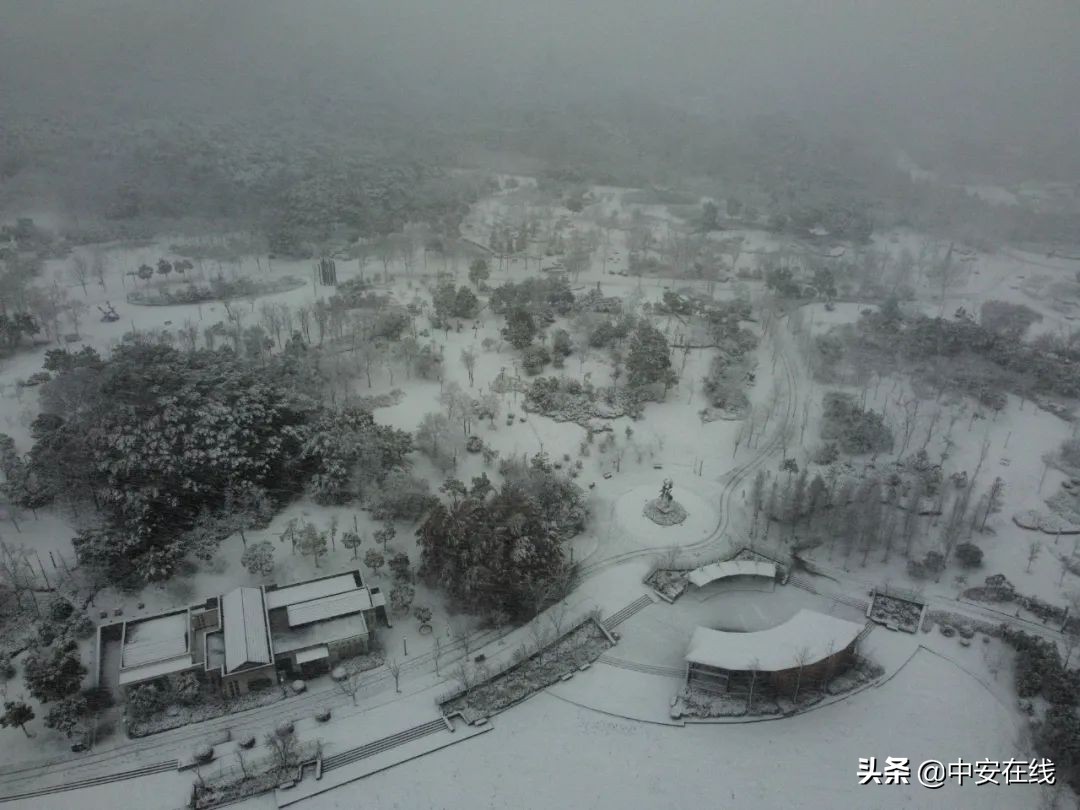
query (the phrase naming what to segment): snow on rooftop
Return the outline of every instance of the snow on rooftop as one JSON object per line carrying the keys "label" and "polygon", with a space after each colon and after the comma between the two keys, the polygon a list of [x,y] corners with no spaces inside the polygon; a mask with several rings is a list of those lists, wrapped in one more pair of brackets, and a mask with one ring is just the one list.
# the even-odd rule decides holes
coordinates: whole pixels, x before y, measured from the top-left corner
{"label": "snow on rooftop", "polygon": [[275,589],[266,592],[266,605],[268,610],[274,609],[359,589],[353,572],[348,573]]}
{"label": "snow on rooftop", "polygon": [[155,661],[139,666],[121,669],[118,684],[123,686],[148,680],[183,671],[191,668],[195,665],[191,654],[168,659]]}
{"label": "snow on rooftop", "polygon": [[267,664],[271,662],[269,637],[264,615],[262,591],[258,588],[242,587],[228,592],[222,598],[225,651],[225,671],[229,673],[249,664]]}
{"label": "snow on rooftop", "polygon": [[759,576],[774,579],[776,574],[776,567],[774,563],[755,560],[734,560],[709,564],[690,572],[688,578],[691,583],[698,587],[702,587],[713,581],[734,576]]}
{"label": "snow on rooftop", "polygon": [[329,657],[329,651],[327,645],[321,645],[314,647],[297,652],[295,656],[295,660],[297,665],[327,658]]}
{"label": "snow on rooftop", "polygon": [[133,621],[126,624],[121,667],[127,669],[158,661],[174,658],[188,651],[188,615],[186,609],[167,614]]}
{"label": "snow on rooftop", "polygon": [[371,597],[366,587],[350,591],[290,605],[286,608],[289,625],[293,627],[371,609],[373,605]]}
{"label": "snow on rooftop", "polygon": [[293,627],[280,620],[285,618],[279,613],[270,617],[275,655],[282,656],[292,652],[316,645],[329,643],[368,634],[368,627],[362,612]]}
{"label": "snow on rooftop", "polygon": [[[864,629],[864,625],[808,610],[802,609],[791,618],[778,626],[757,632],[726,632],[697,626],[693,632],[685,659],[689,662],[734,671],[756,670],[770,672],[782,671],[821,660],[848,647]],[[800,662],[800,651],[805,653]]]}

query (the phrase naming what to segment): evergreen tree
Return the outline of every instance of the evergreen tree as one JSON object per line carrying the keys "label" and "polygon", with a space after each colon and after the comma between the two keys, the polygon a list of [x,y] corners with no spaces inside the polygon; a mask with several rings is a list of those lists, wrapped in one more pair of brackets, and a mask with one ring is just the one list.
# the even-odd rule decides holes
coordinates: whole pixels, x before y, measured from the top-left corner
{"label": "evergreen tree", "polygon": [[253,575],[269,576],[274,570],[274,545],[268,541],[262,541],[244,549],[241,558],[241,564]]}
{"label": "evergreen tree", "polygon": [[60,732],[69,738],[82,723],[88,711],[87,699],[80,695],[72,695],[56,702],[51,707],[44,720],[45,726]]}
{"label": "evergreen tree", "polygon": [[805,514],[807,494],[807,482],[808,474],[804,468],[795,478],[788,506],[788,518],[794,526]]}
{"label": "evergreen tree", "polygon": [[341,538],[344,547],[353,551],[353,559],[358,558],[358,551],[362,543],[362,538],[360,534],[351,531],[347,531],[342,534]]}
{"label": "evergreen tree", "polygon": [[822,477],[819,473],[811,481],[808,488],[807,501],[807,511],[809,515],[810,527],[812,529],[815,518],[823,511],[829,507],[829,488]]}
{"label": "evergreen tree", "polygon": [[385,563],[385,558],[383,554],[376,549],[372,548],[365,553],[364,560],[364,564],[371,570],[373,575],[377,575],[379,571]]}
{"label": "evergreen tree", "polygon": [[532,315],[522,307],[516,307],[506,313],[506,326],[503,334],[513,347],[519,350],[523,350],[531,344],[537,333],[537,328]]}
{"label": "evergreen tree", "polygon": [[859,543],[863,551],[861,565],[865,567],[870,550],[877,544],[880,536],[882,516],[882,508],[880,492],[880,484],[877,479],[873,479],[862,486],[857,500]]}
{"label": "evergreen tree", "polygon": [[765,470],[760,469],[755,476],[751,485],[750,498],[750,503],[753,513],[751,535],[756,534],[756,527],[761,513],[765,505],[765,492],[766,474]]}
{"label": "evergreen tree", "polygon": [[479,289],[490,277],[491,273],[487,261],[482,258],[477,258],[470,263],[469,272],[469,281]]}
{"label": "evergreen tree", "polygon": [[659,383],[664,385],[665,392],[677,380],[677,376],[671,366],[670,353],[666,338],[661,332],[642,318],[632,337],[626,364],[630,385],[635,387]]}
{"label": "evergreen tree", "polygon": [[22,729],[27,737],[32,736],[26,728],[26,724],[34,719],[35,715],[31,706],[23,701],[4,701],[4,713],[0,715],[0,726],[7,727],[18,727]]}
{"label": "evergreen tree", "polygon": [[306,523],[300,533],[297,546],[301,554],[311,556],[317,568],[319,567],[319,559],[326,554],[328,549],[327,533],[318,531],[313,523]]}
{"label": "evergreen tree", "polygon": [[78,691],[86,671],[79,658],[77,647],[73,641],[62,644],[58,641],[57,646],[43,649],[32,649],[27,655],[24,664],[24,677],[27,689],[32,696],[42,703],[61,699]]}

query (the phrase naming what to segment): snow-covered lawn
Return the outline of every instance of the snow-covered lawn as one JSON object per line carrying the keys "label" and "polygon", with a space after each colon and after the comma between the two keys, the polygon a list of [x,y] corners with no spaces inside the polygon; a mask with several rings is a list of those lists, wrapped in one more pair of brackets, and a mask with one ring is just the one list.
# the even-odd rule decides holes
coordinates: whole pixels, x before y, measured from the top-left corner
{"label": "snow-covered lawn", "polygon": [[[1026,757],[1026,750],[1016,743],[1022,731],[1014,710],[1000,704],[955,663],[922,651],[893,680],[833,705],[789,719],[738,725],[699,725],[682,728],[632,721],[584,708],[550,695],[540,695],[497,717],[493,733],[424,758],[415,768],[403,767],[372,775],[356,786],[366,802],[378,807],[503,808],[571,807],[622,810],[657,807],[696,808],[703,806],[771,808],[909,808],[913,807],[998,808],[1039,807],[1044,788],[1031,785],[1000,786],[947,785],[937,792],[915,785],[858,785],[856,776],[859,757],[910,757],[913,763],[932,758],[944,761]],[[311,799],[305,810],[355,807],[356,794],[345,788]]]}

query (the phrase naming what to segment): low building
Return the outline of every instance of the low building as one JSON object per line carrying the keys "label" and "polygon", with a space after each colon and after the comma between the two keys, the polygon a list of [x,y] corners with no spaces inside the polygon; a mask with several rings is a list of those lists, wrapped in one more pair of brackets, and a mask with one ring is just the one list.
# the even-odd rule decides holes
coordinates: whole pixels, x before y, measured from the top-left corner
{"label": "low building", "polygon": [[117,686],[122,690],[189,672],[231,698],[274,685],[278,680],[312,676],[329,670],[339,660],[366,652],[378,621],[386,622],[385,598],[378,588],[366,588],[359,570],[283,586],[239,587],[194,606],[98,627],[100,647],[119,646]]}
{"label": "low building", "polygon": [[780,625],[759,632],[727,632],[698,626],[693,632],[685,658],[687,687],[715,693],[739,692],[752,680],[755,689],[761,687],[777,691],[789,689],[796,681],[803,683],[824,682],[847,670],[854,661],[856,644],[865,625],[804,609]]}

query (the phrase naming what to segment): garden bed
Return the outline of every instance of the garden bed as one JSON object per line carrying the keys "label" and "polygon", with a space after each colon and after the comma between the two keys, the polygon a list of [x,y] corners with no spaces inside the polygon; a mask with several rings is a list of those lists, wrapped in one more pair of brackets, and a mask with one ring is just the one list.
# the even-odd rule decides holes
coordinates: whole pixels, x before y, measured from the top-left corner
{"label": "garden bed", "polygon": [[861,657],[848,671],[833,678],[824,684],[807,682],[800,687],[797,704],[787,696],[767,693],[763,688],[760,696],[755,693],[753,708],[748,710],[746,693],[718,694],[687,686],[682,689],[672,702],[671,715],[675,720],[684,717],[701,719],[720,718],[763,718],[784,716],[803,711],[829,698],[853,692],[879,679],[884,673],[884,668]]}
{"label": "garden bed", "polygon": [[458,713],[469,723],[491,716],[516,704],[595,660],[615,643],[595,619],[590,618],[539,651],[479,684],[458,692],[440,702],[440,708],[445,717]]}
{"label": "garden bed", "polygon": [[625,389],[614,391],[610,389],[597,389],[589,383],[582,383],[573,379],[549,377],[539,377],[526,390],[525,406],[527,411],[541,414],[557,422],[573,422],[587,429],[595,419],[607,420],[640,415],[642,408],[641,398],[636,391]]}
{"label": "garden bed", "polygon": [[233,713],[272,704],[285,698],[280,688],[272,687],[258,692],[253,692],[236,699],[229,700],[219,697],[212,697],[194,706],[171,705],[161,712],[143,721],[128,720],[127,733],[130,738],[139,738]]}
{"label": "garden bed", "polygon": [[644,583],[668,601],[673,602],[683,594],[689,585],[688,570],[656,569],[645,578]]}
{"label": "garden bed", "polygon": [[915,633],[918,629],[924,605],[918,602],[893,595],[875,592],[869,611],[868,618],[877,623],[895,628],[910,633]]}
{"label": "garden bed", "polygon": [[228,299],[252,297],[290,291],[302,287],[308,283],[304,280],[293,276],[285,276],[271,280],[253,280],[246,277],[233,281],[215,280],[207,284],[188,283],[174,288],[162,288],[155,290],[136,290],[127,294],[127,301],[132,304],[147,306],[166,306],[198,304]]}
{"label": "garden bed", "polygon": [[196,810],[203,810],[239,801],[245,798],[274,790],[284,781],[293,778],[301,763],[308,762],[320,756],[320,748],[318,740],[298,745],[293,755],[291,765],[283,768],[274,756],[268,756],[244,765],[243,770],[236,767],[194,784],[191,805]]}
{"label": "garden bed", "polygon": [[665,511],[661,506],[658,498],[647,502],[643,510],[643,514],[654,523],[661,526],[667,526],[678,525],[685,521],[688,515],[687,511],[678,501],[672,500]]}

